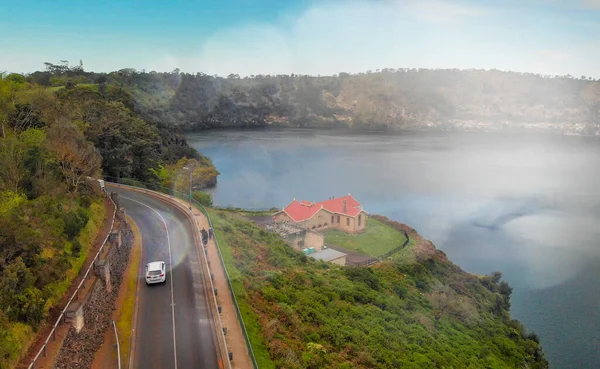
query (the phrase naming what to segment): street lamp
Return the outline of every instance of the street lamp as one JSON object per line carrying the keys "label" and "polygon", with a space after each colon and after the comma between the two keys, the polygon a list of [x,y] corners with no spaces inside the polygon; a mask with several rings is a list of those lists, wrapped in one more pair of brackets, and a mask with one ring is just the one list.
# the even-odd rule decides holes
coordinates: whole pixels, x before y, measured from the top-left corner
{"label": "street lamp", "polygon": [[182,169],[185,170],[189,171],[189,210],[192,210],[192,171],[193,173],[192,169],[184,166]]}

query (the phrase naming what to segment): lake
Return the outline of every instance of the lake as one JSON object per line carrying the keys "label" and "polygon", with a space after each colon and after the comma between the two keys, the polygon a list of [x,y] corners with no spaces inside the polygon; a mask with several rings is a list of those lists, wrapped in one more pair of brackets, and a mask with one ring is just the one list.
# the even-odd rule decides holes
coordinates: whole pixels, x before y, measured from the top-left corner
{"label": "lake", "polygon": [[216,188],[212,191],[216,205],[259,209],[286,206],[293,198],[320,201],[329,197],[352,194],[369,213],[378,213],[408,224],[432,241],[454,262],[470,273],[485,274],[499,270],[514,289],[512,297],[512,315],[540,336],[544,350],[552,368],[600,368],[600,139],[593,138],[526,133],[407,133],[399,134],[285,129],[261,130],[214,130],[187,135],[190,144],[211,158],[221,174]]}

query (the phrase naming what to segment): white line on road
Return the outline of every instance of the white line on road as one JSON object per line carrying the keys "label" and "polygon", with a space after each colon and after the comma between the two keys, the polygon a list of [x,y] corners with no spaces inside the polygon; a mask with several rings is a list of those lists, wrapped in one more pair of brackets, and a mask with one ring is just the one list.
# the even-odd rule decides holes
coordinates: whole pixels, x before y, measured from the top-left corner
{"label": "white line on road", "polygon": [[173,266],[172,259],[171,246],[170,237],[167,224],[165,220],[161,214],[157,210],[150,206],[144,203],[137,200],[132,199],[125,196],[119,196],[125,199],[135,202],[146,207],[150,209],[158,215],[163,223],[165,227],[167,239],[169,258],[170,281],[171,297],[172,318],[173,334],[174,356],[174,368],[177,369],[177,360],[176,337],[175,318],[175,314],[174,307],[175,309],[174,296],[173,279],[172,264]]}

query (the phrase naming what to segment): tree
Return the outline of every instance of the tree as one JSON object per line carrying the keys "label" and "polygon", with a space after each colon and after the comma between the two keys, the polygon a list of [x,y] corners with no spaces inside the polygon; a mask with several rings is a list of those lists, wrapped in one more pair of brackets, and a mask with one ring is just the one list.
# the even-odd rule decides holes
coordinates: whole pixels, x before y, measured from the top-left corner
{"label": "tree", "polygon": [[183,168],[190,168],[192,171],[192,191],[206,187],[214,186],[216,179],[219,174],[207,157],[200,160],[184,157],[175,164],[169,166],[169,168],[175,181],[175,190],[185,193],[189,192],[189,172]]}
{"label": "tree", "polygon": [[96,175],[100,167],[102,160],[92,143],[87,141],[78,129],[72,124],[63,122],[52,127],[48,132],[48,147],[55,155],[61,171],[67,183],[69,190],[77,191],[80,181],[86,176]]}
{"label": "tree", "polygon": [[39,324],[43,316],[44,299],[42,298],[41,293],[34,285],[35,277],[19,257],[9,265],[4,270],[0,279],[0,308],[5,311],[10,320],[19,321],[31,324],[35,327]]}
{"label": "tree", "polygon": [[24,145],[11,130],[4,138],[0,138],[0,169],[0,190],[11,190],[18,193],[20,183],[26,175],[25,160],[26,151]]}
{"label": "tree", "polygon": [[0,80],[0,128],[2,137],[6,137],[6,124],[9,116],[15,109],[14,102],[15,104],[15,93],[16,87],[14,82],[5,78]]}
{"label": "tree", "polygon": [[586,104],[588,108],[588,118],[590,123],[594,123],[597,122],[600,115],[600,83],[596,82],[597,83],[591,83],[587,85],[581,90],[580,94],[581,98]]}

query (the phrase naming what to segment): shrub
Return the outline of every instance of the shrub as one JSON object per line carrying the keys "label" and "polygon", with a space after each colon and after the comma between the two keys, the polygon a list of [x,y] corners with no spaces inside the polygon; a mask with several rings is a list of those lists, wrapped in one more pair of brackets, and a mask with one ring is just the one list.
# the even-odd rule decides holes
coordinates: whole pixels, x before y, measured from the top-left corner
{"label": "shrub", "polygon": [[147,188],[146,184],[143,183],[143,182],[133,179],[126,178],[122,178],[120,181],[121,184],[137,187],[142,188]]}
{"label": "shrub", "polygon": [[77,191],[84,198],[91,196],[94,196],[96,193],[96,189],[95,189],[93,184],[88,181],[82,181],[79,185]]}
{"label": "shrub", "polygon": [[74,212],[66,212],[63,218],[64,220],[64,233],[68,238],[69,240],[73,240],[79,233],[87,223],[89,219],[89,217],[85,211],[81,209]]}
{"label": "shrub", "polygon": [[78,257],[80,254],[82,247],[81,243],[80,243],[78,238],[74,238],[72,242],[72,248],[71,248],[73,256]]}
{"label": "shrub", "polygon": [[201,191],[194,191],[192,194],[194,200],[195,200],[202,205],[207,207],[211,207],[213,206],[213,202],[212,195],[208,193]]}
{"label": "shrub", "polygon": [[84,196],[80,198],[80,202],[79,200],[81,206],[87,209],[89,208],[93,201],[92,197],[90,196]]}

